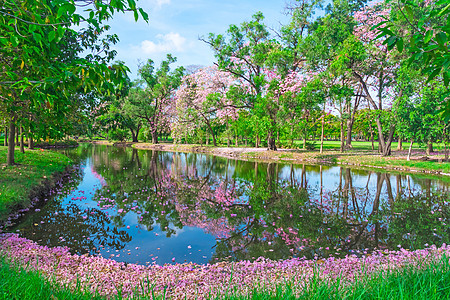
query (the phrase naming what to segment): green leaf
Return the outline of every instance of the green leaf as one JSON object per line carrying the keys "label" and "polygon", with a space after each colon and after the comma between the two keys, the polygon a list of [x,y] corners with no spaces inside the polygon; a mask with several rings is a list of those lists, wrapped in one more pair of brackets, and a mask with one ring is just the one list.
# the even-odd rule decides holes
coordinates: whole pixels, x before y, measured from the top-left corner
{"label": "green leaf", "polygon": [[393,32],[387,27],[382,27],[384,28],[379,28],[378,30],[385,33],[387,35],[391,36],[395,36],[394,32]]}
{"label": "green leaf", "polygon": [[450,3],[437,14],[440,16],[441,16],[445,14],[447,14],[450,9]]}
{"label": "green leaf", "polygon": [[428,30],[426,33],[424,40],[424,43],[428,43],[431,39],[433,36],[433,30]]}
{"label": "green leaf", "polygon": [[427,83],[434,79],[440,72],[441,70],[441,68],[435,68],[437,69],[433,69],[435,70],[428,76]]}
{"label": "green leaf", "polygon": [[30,24],[29,28],[28,26],[28,32],[30,33],[34,32],[37,28],[37,26],[33,24]]}
{"label": "green leaf", "polygon": [[61,5],[63,6],[60,6],[57,13],[57,17],[60,18],[61,16],[66,14],[68,10],[68,7],[65,5]]}
{"label": "green leaf", "polygon": [[19,44],[19,39],[15,36],[11,36],[10,39],[10,41],[13,47],[17,47]]}
{"label": "green leaf", "polygon": [[40,43],[42,39],[42,36],[38,33],[33,33],[34,40],[38,43]]}
{"label": "green leaf", "polygon": [[136,8],[136,2],[133,0],[128,0],[128,4],[130,9],[135,10]]}
{"label": "green leaf", "polygon": [[386,42],[389,50],[390,50],[394,47],[396,43],[398,38],[396,36],[392,36],[388,38]]}
{"label": "green leaf", "polygon": [[437,42],[441,45],[444,45],[447,41],[447,35],[443,32],[438,32],[440,33],[436,34],[436,38]]}
{"label": "green leaf", "polygon": [[404,8],[406,12],[406,13],[410,19],[410,22],[413,18],[414,20],[414,15],[412,10],[410,6],[405,6],[405,8]]}
{"label": "green leaf", "polygon": [[56,32],[55,31],[51,31],[48,36],[48,41],[51,42],[55,39],[56,35]]}
{"label": "green leaf", "polygon": [[141,8],[139,8],[139,11],[144,20],[144,21],[148,21],[149,19],[149,17],[147,13]]}
{"label": "green leaf", "polygon": [[443,75],[444,82],[445,86],[448,86],[449,85],[450,77],[450,72],[444,72]]}
{"label": "green leaf", "polygon": [[404,47],[404,43],[402,38],[399,38],[396,45],[398,50],[401,53],[402,52]]}

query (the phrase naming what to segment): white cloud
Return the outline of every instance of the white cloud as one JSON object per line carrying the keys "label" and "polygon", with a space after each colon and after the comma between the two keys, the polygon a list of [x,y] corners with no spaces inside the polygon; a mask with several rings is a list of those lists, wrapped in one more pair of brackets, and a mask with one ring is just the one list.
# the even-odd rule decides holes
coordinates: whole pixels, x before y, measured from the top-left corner
{"label": "white cloud", "polygon": [[171,2],[171,0],[156,0],[157,5],[160,6],[164,5],[165,4],[170,4]]}
{"label": "white cloud", "polygon": [[[173,32],[163,35],[159,34],[155,37],[159,40],[156,43],[152,41],[146,40],[142,41],[140,47],[139,47],[142,52],[146,54],[164,53],[171,52],[183,52],[186,48],[186,38],[182,37],[179,33],[174,33]],[[162,1],[168,1],[166,0],[159,0]]]}

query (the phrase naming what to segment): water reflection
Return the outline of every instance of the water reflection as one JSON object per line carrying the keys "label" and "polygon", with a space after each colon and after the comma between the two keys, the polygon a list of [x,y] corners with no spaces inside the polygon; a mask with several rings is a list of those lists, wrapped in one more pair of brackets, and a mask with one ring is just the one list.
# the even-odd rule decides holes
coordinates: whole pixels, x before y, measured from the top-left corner
{"label": "water reflection", "polygon": [[83,170],[77,188],[62,199],[55,199],[15,228],[27,237],[48,245],[66,245],[78,253],[97,253],[120,261],[159,264],[189,261],[200,263],[234,260],[253,259],[261,256],[277,259],[299,256],[313,257],[342,256],[351,253],[364,253],[376,248],[420,248],[426,245],[448,243],[450,234],[447,224],[450,214],[447,195],[448,183],[436,178],[368,171],[336,166],[318,166],[249,162],[204,155],[150,151],[102,146],[85,145],[66,153],[82,162]]}

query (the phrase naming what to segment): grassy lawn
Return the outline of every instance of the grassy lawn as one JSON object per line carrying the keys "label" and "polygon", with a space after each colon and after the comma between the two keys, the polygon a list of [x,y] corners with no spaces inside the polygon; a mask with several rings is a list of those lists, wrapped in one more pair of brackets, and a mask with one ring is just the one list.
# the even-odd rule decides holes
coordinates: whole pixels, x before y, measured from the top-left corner
{"label": "grassy lawn", "polygon": [[[372,143],[364,141],[352,141],[352,150],[363,150],[372,151]],[[324,141],[324,150],[340,150],[340,141]],[[412,150],[421,150],[425,151],[426,147],[426,144],[413,143]],[[444,144],[433,143],[434,151],[438,151],[436,150],[443,151]],[[298,148],[303,148],[303,141],[297,140],[293,144]],[[410,142],[403,142],[402,146],[404,151],[409,149]],[[316,140],[314,143],[316,149],[320,149],[320,140]],[[398,142],[392,142],[391,148],[395,151],[398,145]],[[378,142],[374,140],[374,148],[377,149],[378,147]],[[312,141],[308,141],[308,143],[312,143]]]}
{"label": "grassy lawn", "polygon": [[[236,290],[228,294],[213,298],[204,295],[206,299],[261,300],[276,299],[355,299],[366,300],[373,299],[425,299],[450,299],[450,266],[448,258],[444,257],[441,261],[423,266],[419,269],[412,267],[407,267],[401,270],[385,271],[369,275],[363,275],[354,282],[350,283],[337,279],[333,281],[325,281],[320,279],[318,275],[312,278],[301,287],[303,291],[299,296],[294,295],[289,284],[278,288],[276,292],[255,290],[250,294],[243,296]],[[57,283],[53,284],[35,271],[31,271],[6,263],[3,257],[0,261],[0,299],[24,299],[28,300],[45,299],[124,299],[116,295],[103,296],[86,292],[79,288],[71,290]],[[136,295],[131,299],[153,299],[152,294],[148,295]],[[154,297],[159,300],[163,297]]]}
{"label": "grassy lawn", "polygon": [[43,278],[39,273],[27,271],[24,269],[6,263],[4,259],[0,259],[0,299],[34,300],[41,299],[50,299],[54,300],[59,299],[65,299],[69,300],[76,299],[104,299],[106,298],[79,291],[71,291],[68,289],[51,283]]}
{"label": "grassy lawn", "polygon": [[409,299],[413,300],[420,299],[431,299],[435,300],[444,299],[450,299],[450,266],[448,258],[430,265],[425,266],[421,269],[410,267],[397,271],[384,271],[371,276],[365,276],[358,278],[356,282],[349,284],[344,284],[338,279],[334,281],[325,281],[321,280],[316,277],[309,282],[305,283],[304,290],[306,291],[297,297],[292,294],[292,289],[288,286],[284,289],[280,289],[274,294],[256,292],[248,296],[237,296],[231,295],[224,298],[226,299],[241,300],[250,299],[254,300],[283,299],[315,299],[319,300],[326,299],[356,299],[360,300],[379,299]]}
{"label": "grassy lawn", "polygon": [[11,207],[18,205],[26,205],[29,201],[29,195],[32,189],[41,184],[45,179],[50,178],[56,172],[61,172],[72,163],[69,158],[61,154],[55,152],[40,150],[26,150],[23,155],[16,147],[15,156],[16,165],[11,167],[5,165],[6,160],[7,148],[0,145],[0,219],[4,218],[10,211]]}

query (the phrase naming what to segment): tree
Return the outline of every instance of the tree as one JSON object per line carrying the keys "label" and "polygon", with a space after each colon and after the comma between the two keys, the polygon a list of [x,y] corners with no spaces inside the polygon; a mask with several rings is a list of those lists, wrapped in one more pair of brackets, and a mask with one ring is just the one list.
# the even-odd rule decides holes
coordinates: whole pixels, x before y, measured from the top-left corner
{"label": "tree", "polygon": [[182,84],[176,93],[176,101],[177,117],[175,122],[179,123],[174,127],[179,129],[189,126],[202,126],[203,123],[207,128],[213,140],[214,147],[218,145],[216,139],[217,134],[214,130],[214,123],[221,123],[228,122],[228,119],[236,119],[238,112],[232,102],[227,95],[231,86],[236,84],[237,80],[227,72],[218,70],[216,66],[201,69],[194,73],[183,78]]}
{"label": "tree", "polygon": [[184,67],[179,67],[171,72],[170,64],[175,63],[177,59],[168,54],[166,60],[162,61],[160,67],[156,69],[152,60],[148,60],[147,63],[139,68],[139,74],[145,83],[145,89],[142,91],[137,91],[128,98],[128,109],[134,110],[133,114],[146,122],[152,137],[152,143],[158,143],[158,134],[162,131],[170,127],[171,118],[174,114],[175,104],[174,91],[180,86],[184,73]]}
{"label": "tree", "polygon": [[[450,25],[448,17],[450,13],[450,7],[447,0],[433,1],[428,0],[424,1],[412,0],[414,1],[398,0],[386,1],[391,5],[392,9],[391,14],[374,26],[374,32],[379,33],[378,38],[384,38],[383,43],[390,49],[396,47],[401,52],[406,52],[409,58],[410,63],[414,62],[418,64],[423,74],[427,75],[429,81],[441,75],[447,88],[450,81],[450,50],[447,44],[450,39]],[[448,101],[450,94],[448,91],[442,94],[442,98],[446,100],[442,110],[447,120],[450,118],[450,101]]]}
{"label": "tree", "polygon": [[[0,26],[1,38],[0,59],[2,67],[0,71],[0,102],[7,112],[9,123],[9,137],[15,136],[17,122],[24,117],[21,113],[31,110],[43,112],[54,110],[63,113],[72,93],[82,88],[86,91],[96,90],[100,92],[111,91],[122,82],[127,70],[123,65],[107,66],[106,62],[110,61],[116,52],[109,50],[109,44],[116,42],[116,36],[111,36],[101,39],[99,35],[109,28],[101,24],[110,18],[117,12],[133,11],[136,19],[141,15],[147,21],[148,15],[132,1],[119,0],[112,3],[91,0],[77,1],[70,0],[52,1],[24,0],[5,0],[0,9]],[[7,165],[14,165],[14,140],[10,139],[7,158]],[[87,18],[76,12],[77,6],[89,12]],[[77,32],[71,26],[86,24]],[[86,50],[94,52],[82,58],[81,53]]]}
{"label": "tree", "polygon": [[277,129],[277,121],[276,117],[278,108],[275,100],[265,93],[268,82],[266,77],[270,70],[267,65],[269,60],[271,51],[276,47],[275,41],[270,38],[270,34],[265,24],[263,22],[264,18],[263,13],[259,12],[254,15],[252,21],[242,23],[239,27],[235,25],[231,25],[227,31],[228,36],[214,34],[210,33],[208,39],[204,41],[209,44],[214,52],[219,70],[230,73],[242,82],[240,87],[235,87],[229,94],[230,96],[234,95],[233,99],[236,107],[248,109],[255,117],[263,119],[268,117],[270,121],[267,136],[268,146],[270,150],[276,150],[275,139],[275,133]]}

